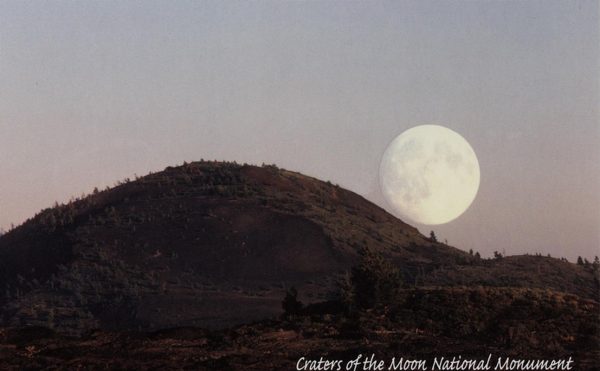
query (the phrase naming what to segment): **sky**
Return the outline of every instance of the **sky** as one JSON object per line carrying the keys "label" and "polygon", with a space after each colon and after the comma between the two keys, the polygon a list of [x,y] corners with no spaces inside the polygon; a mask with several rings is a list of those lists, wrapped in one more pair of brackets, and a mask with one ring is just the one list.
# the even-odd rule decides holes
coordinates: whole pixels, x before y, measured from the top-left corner
{"label": "sky", "polygon": [[399,134],[414,125],[439,124],[460,133],[477,153],[482,180],[474,203],[461,217],[447,224],[436,226],[415,225],[426,235],[433,228],[438,238],[465,250],[473,249],[488,257],[495,250],[508,254],[541,253],[573,260],[579,255],[591,258],[600,254],[600,41],[599,1],[333,1],[299,2],[267,1],[0,1],[0,228],[18,225],[42,209],[128,177],[203,158],[252,163],[268,163],[337,183],[388,209],[378,186],[379,161],[388,144]]}

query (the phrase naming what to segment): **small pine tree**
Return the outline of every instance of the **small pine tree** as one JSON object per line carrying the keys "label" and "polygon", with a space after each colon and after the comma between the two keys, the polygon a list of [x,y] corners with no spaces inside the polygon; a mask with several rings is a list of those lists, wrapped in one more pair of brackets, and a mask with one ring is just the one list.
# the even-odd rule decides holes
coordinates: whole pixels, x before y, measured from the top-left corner
{"label": "small pine tree", "polygon": [[430,240],[434,242],[437,242],[437,238],[433,230],[430,233]]}
{"label": "small pine tree", "polygon": [[481,256],[479,252],[475,252],[475,258],[480,259],[481,259]]}
{"label": "small pine tree", "polygon": [[581,256],[578,256],[577,261],[577,265],[584,265],[584,262]]}
{"label": "small pine tree", "polygon": [[471,249],[470,248],[469,253],[472,257],[474,253],[473,254],[473,249]]}
{"label": "small pine tree", "polygon": [[298,293],[297,289],[295,287],[291,287],[287,292],[282,302],[282,307],[286,316],[295,315],[299,314],[303,308],[303,304],[297,299]]}

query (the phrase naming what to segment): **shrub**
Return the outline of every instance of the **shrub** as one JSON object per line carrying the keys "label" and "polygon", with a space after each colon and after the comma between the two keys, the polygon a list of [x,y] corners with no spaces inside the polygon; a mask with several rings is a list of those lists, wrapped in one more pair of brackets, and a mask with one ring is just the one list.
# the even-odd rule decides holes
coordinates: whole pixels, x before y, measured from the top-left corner
{"label": "shrub", "polygon": [[401,275],[397,267],[396,267],[382,256],[365,247],[361,252],[361,261],[357,266],[353,267],[351,272],[349,286],[350,291],[348,296],[350,304],[357,309],[367,309],[375,307],[379,305],[386,305],[390,304],[398,299],[402,283]]}
{"label": "shrub", "polygon": [[295,315],[299,314],[303,308],[303,304],[297,299],[298,293],[297,289],[295,287],[291,287],[287,292],[282,302],[282,307],[286,316]]}

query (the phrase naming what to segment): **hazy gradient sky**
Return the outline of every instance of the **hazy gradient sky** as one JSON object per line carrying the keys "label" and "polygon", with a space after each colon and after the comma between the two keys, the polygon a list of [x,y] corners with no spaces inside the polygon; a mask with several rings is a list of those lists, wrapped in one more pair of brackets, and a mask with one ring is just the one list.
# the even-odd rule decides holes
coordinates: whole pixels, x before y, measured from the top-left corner
{"label": "hazy gradient sky", "polygon": [[[573,259],[578,255],[593,257],[600,249],[599,1],[282,2],[128,1],[0,1],[0,227],[18,224],[41,209],[127,177],[202,158],[254,163],[271,163],[337,183],[385,206],[377,183],[380,158],[388,143],[398,134],[415,125],[434,123],[453,129],[467,139],[477,153],[481,168],[481,188],[471,208],[454,222],[433,228],[441,239],[465,249],[473,248],[488,256],[495,249],[511,254],[541,252]],[[425,234],[432,228],[417,225]]]}

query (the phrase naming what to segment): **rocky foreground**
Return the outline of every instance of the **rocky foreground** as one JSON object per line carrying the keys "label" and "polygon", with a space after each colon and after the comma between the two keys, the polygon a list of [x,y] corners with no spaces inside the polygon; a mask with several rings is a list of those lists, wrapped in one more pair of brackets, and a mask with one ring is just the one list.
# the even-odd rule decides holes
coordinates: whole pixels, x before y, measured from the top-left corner
{"label": "rocky foreground", "polygon": [[394,357],[432,362],[434,357],[484,359],[489,356],[522,359],[573,359],[575,370],[597,370],[600,357],[598,315],[600,308],[597,302],[547,290],[463,288],[431,288],[404,291],[398,304],[347,314],[333,304],[305,308],[301,313],[276,320],[238,326],[230,329],[213,331],[196,328],[176,328],[149,333],[96,331],[79,338],[61,336],[46,328],[5,328],[0,330],[0,364],[7,369],[104,369],[295,370],[299,361],[340,360],[346,363],[361,354],[390,362]]}

